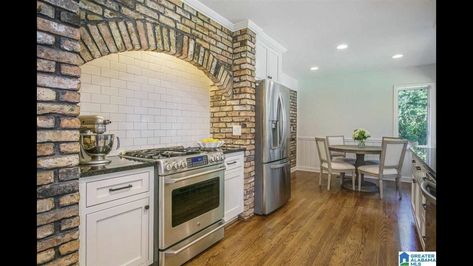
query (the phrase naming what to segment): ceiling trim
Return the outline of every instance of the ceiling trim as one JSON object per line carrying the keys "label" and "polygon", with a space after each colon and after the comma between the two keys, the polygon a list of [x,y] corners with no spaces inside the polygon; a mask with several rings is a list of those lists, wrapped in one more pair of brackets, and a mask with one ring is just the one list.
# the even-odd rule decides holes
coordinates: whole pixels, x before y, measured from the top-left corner
{"label": "ceiling trim", "polygon": [[273,49],[280,53],[284,53],[288,50],[278,42],[265,33],[262,28],[257,25],[249,19],[244,20],[236,23],[232,23],[231,21],[219,14],[215,11],[197,0],[182,0],[187,4],[195,9],[201,13],[205,15],[227,28],[233,32],[241,29],[248,28],[255,32],[258,38],[262,39],[264,43],[268,45]]}

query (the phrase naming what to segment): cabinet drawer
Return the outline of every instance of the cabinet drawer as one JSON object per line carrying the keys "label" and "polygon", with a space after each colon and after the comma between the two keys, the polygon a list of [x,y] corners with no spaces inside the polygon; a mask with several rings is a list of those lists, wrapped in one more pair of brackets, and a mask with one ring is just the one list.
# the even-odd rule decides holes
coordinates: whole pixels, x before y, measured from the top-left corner
{"label": "cabinet drawer", "polygon": [[102,180],[88,182],[86,185],[86,203],[87,207],[133,195],[149,191],[150,172],[146,170],[146,172],[124,175]]}
{"label": "cabinet drawer", "polygon": [[243,166],[243,156],[234,156],[225,159],[225,164],[226,170],[230,170],[238,168]]}

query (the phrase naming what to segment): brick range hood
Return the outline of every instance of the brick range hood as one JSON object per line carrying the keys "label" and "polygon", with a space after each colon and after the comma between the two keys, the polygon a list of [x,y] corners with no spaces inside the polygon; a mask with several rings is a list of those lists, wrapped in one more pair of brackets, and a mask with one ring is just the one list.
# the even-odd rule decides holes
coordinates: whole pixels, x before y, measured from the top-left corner
{"label": "brick range hood", "polygon": [[[233,32],[179,0],[37,0],[37,256],[38,264],[55,265],[68,265],[78,263],[79,235],[78,185],[79,171],[79,137],[80,65],[108,54],[130,51],[154,51],[169,54],[191,63],[205,73],[216,85],[210,93],[211,133],[213,137],[223,139],[226,143],[245,146],[244,212],[242,218],[252,217],[254,209],[254,160],[255,138],[255,52],[256,34],[248,28]],[[242,136],[232,136],[232,124],[242,125]]]}

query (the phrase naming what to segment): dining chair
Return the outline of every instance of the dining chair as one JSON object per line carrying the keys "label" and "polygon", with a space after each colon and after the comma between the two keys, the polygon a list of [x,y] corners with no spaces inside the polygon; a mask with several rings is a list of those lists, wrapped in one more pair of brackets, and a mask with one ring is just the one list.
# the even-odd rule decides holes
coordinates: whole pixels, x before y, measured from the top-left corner
{"label": "dining chair", "polygon": [[[380,162],[379,159],[373,159],[371,160],[366,160],[364,161],[364,165],[379,165]],[[403,139],[399,137],[387,136],[383,136],[382,139],[382,141],[386,139]]]}
{"label": "dining chair", "polygon": [[[353,164],[355,164],[355,159],[349,158],[346,157],[346,153],[344,152],[333,151],[329,151],[332,160],[341,160],[348,163]],[[332,145],[345,145],[345,139],[343,135],[335,135],[331,136],[326,136],[327,142],[329,146]]]}
{"label": "dining chair", "polygon": [[[383,197],[383,177],[395,176],[396,190],[399,194],[399,198],[401,201],[402,197],[399,187],[399,183],[401,175],[401,171],[408,141],[403,139],[385,137],[382,141],[382,151],[380,157],[380,163],[377,165],[365,165],[358,167],[359,174],[377,177],[379,182],[380,199],[384,198]],[[361,186],[361,177],[359,180],[359,190]]]}
{"label": "dining chair", "polygon": [[[355,190],[355,179],[356,175],[355,170],[355,166],[346,162],[342,161],[336,161],[332,160],[328,148],[328,143],[327,138],[315,137],[316,145],[320,161],[320,171],[319,186],[323,185],[322,184],[322,177],[325,169],[327,171],[328,177],[328,181],[327,190],[330,190],[331,178],[332,174],[351,173],[352,179],[353,190]],[[343,182],[342,177],[341,180],[341,185]]]}

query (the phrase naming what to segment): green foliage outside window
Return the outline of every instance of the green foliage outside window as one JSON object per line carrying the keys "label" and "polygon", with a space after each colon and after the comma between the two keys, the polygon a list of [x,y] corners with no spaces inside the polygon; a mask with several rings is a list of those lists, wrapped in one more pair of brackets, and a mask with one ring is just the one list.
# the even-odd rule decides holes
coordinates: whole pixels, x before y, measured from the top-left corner
{"label": "green foliage outside window", "polygon": [[428,129],[428,92],[427,88],[421,88],[419,89],[414,89],[400,90],[398,96],[398,120],[399,136],[410,141],[415,142],[419,145],[427,145]]}

